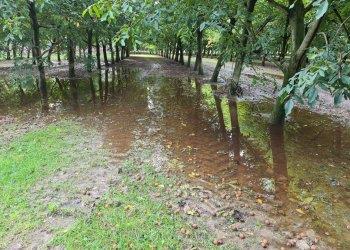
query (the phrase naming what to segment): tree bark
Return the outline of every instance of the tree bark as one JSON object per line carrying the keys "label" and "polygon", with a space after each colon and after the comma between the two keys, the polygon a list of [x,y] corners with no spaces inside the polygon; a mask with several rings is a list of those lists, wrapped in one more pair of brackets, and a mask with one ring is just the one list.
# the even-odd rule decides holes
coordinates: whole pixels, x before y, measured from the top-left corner
{"label": "tree bark", "polygon": [[101,62],[100,47],[99,39],[98,35],[95,35],[96,51],[97,68],[99,70],[101,70]]}
{"label": "tree bark", "polygon": [[88,54],[87,59],[88,63],[87,64],[87,70],[90,74],[92,72],[93,64],[92,48],[93,44],[93,31],[92,29],[88,29],[87,32],[87,38]]}
{"label": "tree bark", "polygon": [[223,66],[224,53],[221,53],[218,58],[217,63],[214,70],[210,81],[212,82],[216,82],[218,81],[218,77],[222,66]]}
{"label": "tree bark", "polygon": [[180,50],[179,46],[179,42],[177,42],[176,45],[175,58],[175,62],[179,62],[179,54]]}
{"label": "tree bark", "polygon": [[103,54],[105,67],[108,67],[109,66],[107,54],[107,48],[105,44],[103,42],[102,46],[103,50]]}
{"label": "tree bark", "polygon": [[190,48],[188,51],[188,56],[187,65],[186,65],[189,69],[191,66],[191,61],[192,55],[192,51]]}
{"label": "tree bark", "polygon": [[235,63],[232,80],[230,84],[230,94],[233,95],[237,95],[237,91],[239,86],[239,82],[241,75],[245,58],[246,56],[246,49],[248,41],[249,35],[249,30],[252,24],[251,16],[254,10],[257,0],[248,0],[248,2],[246,6],[242,3],[241,8],[246,8],[246,12],[244,20],[243,31],[240,43],[239,45],[241,49],[237,54],[236,56]]}
{"label": "tree bark", "polygon": [[35,1],[27,0],[28,7],[30,19],[31,19],[31,24],[33,35],[33,51],[34,57],[36,62],[39,75],[38,79],[39,85],[40,95],[41,93],[42,108],[45,113],[49,109],[48,100],[47,87],[46,83],[45,70],[42,59],[40,44],[40,39],[39,26],[40,28],[37,18],[37,14],[36,10]]}
{"label": "tree bark", "polygon": [[197,26],[197,31],[196,29],[197,37],[197,56],[196,61],[198,70],[198,74],[200,75],[204,75],[203,67],[202,63],[202,59],[203,41],[203,31],[200,30],[200,25],[201,23],[198,19]]}
{"label": "tree bark", "polygon": [[115,47],[116,61],[116,62],[120,62],[120,53],[118,44],[116,42]]}
{"label": "tree bark", "polygon": [[184,65],[185,64],[184,59],[184,51],[181,39],[180,37],[178,43],[179,44],[180,56],[179,61],[181,65]]}
{"label": "tree bark", "polygon": [[111,54],[111,62],[113,66],[115,63],[114,51],[113,47],[112,40],[113,39],[109,38],[109,46]]}
{"label": "tree bark", "polygon": [[6,51],[7,53],[6,59],[9,60],[11,60],[10,45],[10,41],[7,41]]}

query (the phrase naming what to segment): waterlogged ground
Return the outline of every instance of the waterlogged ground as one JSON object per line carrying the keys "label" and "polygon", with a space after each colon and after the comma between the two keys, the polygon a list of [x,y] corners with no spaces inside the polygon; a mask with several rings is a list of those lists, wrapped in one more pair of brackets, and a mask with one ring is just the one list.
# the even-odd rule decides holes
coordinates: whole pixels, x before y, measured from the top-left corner
{"label": "waterlogged ground", "polygon": [[[28,184],[27,206],[38,205],[42,214],[38,215],[43,224],[37,226],[32,219],[21,224],[12,222],[16,226],[10,231],[0,231],[6,239],[0,246],[14,248],[45,246],[63,246],[67,248],[99,248],[107,245],[113,248],[145,248],[173,246],[180,248],[206,248],[220,247],[246,249],[293,247],[301,249],[326,249],[331,248],[346,249],[350,247],[350,186],[349,182],[350,162],[350,129],[332,121],[324,116],[300,109],[296,110],[288,120],[284,129],[267,125],[272,102],[267,98],[258,102],[242,99],[238,103],[225,97],[223,87],[200,83],[182,67],[166,63],[162,60],[134,58],[132,62],[133,69],[122,67],[106,70],[88,79],[73,81],[62,80],[59,84],[53,80],[51,88],[51,114],[43,120],[39,117],[35,103],[23,108],[25,114],[2,108],[1,115],[1,142],[15,141],[23,135],[57,122],[62,126],[61,120],[73,120],[75,129],[80,125],[86,132],[80,135],[85,139],[79,143],[72,137],[76,155],[85,146],[84,155],[66,158],[64,169],[54,169],[47,175],[37,177],[37,181]],[[16,134],[9,132],[15,125]],[[30,225],[21,230],[18,225]],[[7,224],[12,221],[1,217]],[[142,229],[137,226],[148,222]],[[70,132],[79,138],[74,129]],[[10,149],[4,143],[5,152]],[[23,209],[24,216],[28,210]],[[31,203],[31,199],[39,202]]]}

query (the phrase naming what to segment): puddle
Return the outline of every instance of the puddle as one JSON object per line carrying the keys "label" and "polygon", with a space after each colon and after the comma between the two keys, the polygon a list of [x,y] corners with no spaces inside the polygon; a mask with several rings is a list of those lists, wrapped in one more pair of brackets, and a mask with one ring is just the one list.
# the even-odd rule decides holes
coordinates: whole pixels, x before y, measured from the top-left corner
{"label": "puddle", "polygon": [[[350,129],[333,122],[326,117],[303,110],[296,110],[286,124],[284,130],[280,127],[269,127],[268,122],[269,114],[272,108],[271,101],[256,103],[245,101],[235,102],[219,96],[215,86],[200,84],[193,79],[178,79],[153,76],[141,79],[137,72],[120,68],[107,70],[89,79],[73,81],[50,79],[50,106],[53,114],[60,116],[71,116],[78,117],[89,123],[100,124],[106,139],[106,145],[114,150],[117,159],[122,160],[132,144],[136,134],[141,131],[161,143],[172,152],[172,157],[185,164],[184,172],[191,178],[201,179],[207,185],[213,188],[222,188],[233,182],[260,195],[262,202],[270,202],[277,209],[271,211],[271,215],[282,216],[281,224],[292,230],[300,220],[323,235],[328,234],[324,238],[333,245],[344,248],[350,247],[350,236],[348,227],[350,222],[350,185],[349,181],[350,169]],[[33,108],[32,115],[36,115],[37,109]],[[0,113],[7,113],[4,108]]]}

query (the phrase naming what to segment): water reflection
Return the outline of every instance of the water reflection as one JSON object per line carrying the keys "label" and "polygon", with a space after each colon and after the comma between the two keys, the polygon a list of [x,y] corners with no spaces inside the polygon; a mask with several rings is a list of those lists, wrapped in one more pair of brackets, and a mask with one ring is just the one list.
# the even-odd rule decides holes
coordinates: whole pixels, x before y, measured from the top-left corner
{"label": "water reflection", "polygon": [[[349,222],[349,177],[350,155],[348,149],[350,145],[350,134],[349,130],[323,117],[298,109],[291,123],[287,123],[284,130],[280,127],[269,127],[267,118],[271,108],[271,103],[253,103],[224,98],[220,94],[220,89],[214,85],[205,85],[194,79],[171,79],[158,77],[138,78],[138,74],[121,67],[100,72],[86,80],[78,82],[55,79],[54,95],[51,100],[62,103],[64,110],[77,110],[94,121],[101,121],[106,129],[106,141],[111,144],[117,155],[122,158],[130,147],[137,133],[143,135],[149,132],[165,144],[174,158],[186,164],[185,173],[198,172],[198,178],[214,186],[229,183],[234,180],[244,187],[250,188],[282,202],[290,213],[289,217],[295,216],[295,209],[291,209],[292,203],[309,209],[304,216],[312,219],[315,225],[323,224],[322,230],[326,230],[346,242],[350,242],[346,227]],[[262,183],[263,179],[275,181],[275,191],[265,194]],[[136,128],[143,132],[135,133]]]}
{"label": "water reflection", "polygon": [[276,188],[275,193],[277,198],[284,203],[284,206],[288,201],[287,193],[288,189],[288,184],[289,182],[287,166],[287,161],[284,143],[284,130],[282,126],[278,125],[270,126],[270,145],[272,153],[273,166],[274,178]]}

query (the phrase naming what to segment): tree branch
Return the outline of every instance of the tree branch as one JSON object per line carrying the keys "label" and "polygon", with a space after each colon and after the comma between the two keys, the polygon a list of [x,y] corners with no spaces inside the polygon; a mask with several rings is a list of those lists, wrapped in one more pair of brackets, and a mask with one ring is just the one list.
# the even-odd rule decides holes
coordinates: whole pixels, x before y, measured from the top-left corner
{"label": "tree branch", "polygon": [[288,7],[284,6],[284,5],[279,3],[274,0],[267,0],[267,2],[271,4],[273,6],[277,8],[287,14],[289,11]]}
{"label": "tree branch", "polygon": [[350,33],[346,25],[345,26],[345,22],[341,16],[341,15],[335,6],[333,7],[333,11],[339,20],[341,24],[341,28],[342,26],[348,38],[349,41],[350,39]]}
{"label": "tree branch", "polygon": [[302,59],[306,51],[309,47],[313,39],[316,34],[321,23],[323,19],[323,17],[321,17],[321,18],[313,22],[306,35],[302,43],[298,49],[295,55],[295,58],[297,62],[300,62]]}

